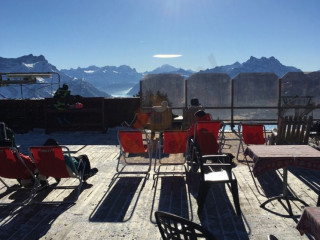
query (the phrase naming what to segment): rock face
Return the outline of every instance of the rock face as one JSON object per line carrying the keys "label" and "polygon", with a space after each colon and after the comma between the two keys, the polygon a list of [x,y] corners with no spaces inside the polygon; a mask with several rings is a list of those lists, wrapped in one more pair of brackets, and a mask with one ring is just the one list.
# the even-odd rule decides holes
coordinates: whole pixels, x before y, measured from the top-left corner
{"label": "rock face", "polygon": [[[44,72],[46,73],[55,72],[60,74],[60,78],[61,84],[66,83],[68,84],[72,94],[75,95],[80,95],[84,97],[109,97],[110,95],[104,92],[99,90],[87,81],[80,79],[74,79],[61,72],[53,65],[48,62],[43,55],[38,56],[34,56],[32,54],[24,56],[17,58],[4,58],[0,57],[0,72],[10,73],[11,72],[27,73],[30,72]],[[32,84],[28,85],[22,86],[22,95],[21,92],[21,86],[17,85],[13,85],[5,86],[0,87],[0,99],[7,98],[15,98],[13,99],[22,98],[40,98],[51,97],[54,93],[58,86],[57,84],[52,85],[52,88],[49,84],[48,86],[36,84]],[[37,82],[50,82],[52,79],[37,79]],[[57,83],[57,76],[54,75],[53,82]]]}
{"label": "rock face", "polygon": [[301,70],[294,67],[282,65],[276,58],[272,57],[269,58],[263,57],[259,59],[254,57],[249,57],[251,58],[247,61],[241,64],[242,63],[237,62],[231,65],[222,66],[216,67],[212,69],[208,69],[201,72],[217,72],[230,74],[228,75],[233,78],[238,74],[240,73],[261,72],[271,72],[275,73],[278,77],[282,77],[284,75],[288,72],[301,72]]}

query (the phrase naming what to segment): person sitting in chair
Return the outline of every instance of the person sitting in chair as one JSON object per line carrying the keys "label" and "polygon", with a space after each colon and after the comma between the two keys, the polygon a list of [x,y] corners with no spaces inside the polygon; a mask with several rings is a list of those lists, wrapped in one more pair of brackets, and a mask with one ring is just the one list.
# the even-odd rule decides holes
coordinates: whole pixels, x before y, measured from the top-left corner
{"label": "person sitting in chair", "polygon": [[[16,148],[20,157],[23,161],[29,170],[34,173],[36,168],[32,160],[28,155],[24,155],[24,154],[20,152],[16,144],[15,138],[14,131],[8,127],[4,126],[6,133],[6,138],[0,139],[0,147],[11,147]],[[30,179],[17,179],[18,183],[19,181],[20,186],[26,187],[30,187],[33,185],[34,179],[32,178],[28,178]]]}
{"label": "person sitting in chair", "polygon": [[[99,170],[96,168],[91,168],[90,162],[88,156],[86,155],[80,155],[76,157],[72,156],[70,158],[68,154],[64,154],[64,158],[67,169],[70,175],[71,175],[77,171],[82,171],[83,167],[84,164],[85,166],[83,180],[84,181],[96,174]],[[58,142],[54,139],[47,139],[45,143],[44,142],[44,146],[59,146]],[[61,180],[56,178],[57,182]],[[76,169],[73,168],[75,167]]]}

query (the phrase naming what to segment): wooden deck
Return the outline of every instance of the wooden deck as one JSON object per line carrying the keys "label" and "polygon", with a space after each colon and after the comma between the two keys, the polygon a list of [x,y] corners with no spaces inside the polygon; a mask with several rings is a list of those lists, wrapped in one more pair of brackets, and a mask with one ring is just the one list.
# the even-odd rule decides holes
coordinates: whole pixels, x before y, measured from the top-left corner
{"label": "wooden deck", "polygon": [[[166,211],[180,215],[202,225],[208,229],[219,239],[267,239],[267,234],[272,234],[281,239],[313,239],[309,236],[301,236],[295,227],[302,211],[302,206],[293,204],[294,217],[290,217],[284,207],[278,201],[266,206],[270,211],[260,208],[260,204],[269,197],[281,194],[282,171],[274,171],[267,173],[253,181],[246,165],[240,163],[233,169],[238,180],[242,217],[236,217],[231,192],[224,185],[213,187],[207,198],[203,214],[198,217],[196,200],[199,176],[190,174],[188,182],[180,174],[164,176],[155,181],[152,170],[148,178],[143,175],[124,175],[116,176],[116,166],[119,149],[116,136],[117,128],[110,129],[106,134],[95,132],[56,133],[46,134],[41,130],[35,130],[26,134],[18,134],[16,138],[22,152],[26,152],[28,147],[32,145],[42,145],[47,138],[56,138],[61,145],[67,145],[75,155],[87,154],[91,161],[91,165],[99,169],[98,174],[89,179],[85,185],[76,204],[53,204],[49,205],[33,204],[20,207],[13,204],[27,195],[25,191],[9,192],[0,184],[0,203],[6,205],[0,207],[0,239],[152,239],[160,239],[160,234],[155,224],[154,211],[159,210]],[[311,206],[315,206],[320,182],[320,172],[290,167],[288,177],[291,192],[305,201]],[[38,201],[65,201],[75,196],[75,191],[68,189],[52,191],[48,188],[41,191],[36,199]],[[236,154],[239,141],[235,134],[229,133],[224,151]],[[76,179],[61,180],[61,185],[76,185]],[[16,180],[12,180],[8,182],[16,185]]]}

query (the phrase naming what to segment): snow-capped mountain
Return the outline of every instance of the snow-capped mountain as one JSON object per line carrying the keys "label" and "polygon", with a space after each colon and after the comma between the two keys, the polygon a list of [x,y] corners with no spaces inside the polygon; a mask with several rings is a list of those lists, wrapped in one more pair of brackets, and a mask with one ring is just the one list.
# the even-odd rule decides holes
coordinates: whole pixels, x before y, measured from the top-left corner
{"label": "snow-capped mountain", "polygon": [[128,91],[142,79],[143,75],[142,73],[138,73],[135,69],[125,65],[123,65],[118,67],[114,66],[103,66],[105,67],[90,66],[86,68],[68,69],[62,69],[61,71],[70,77],[80,79],[84,79],[103,91],[107,92],[115,96],[121,96],[125,95]]}
{"label": "snow-capped mountain", "polygon": [[81,78],[85,79],[92,84],[100,89],[113,95],[114,96],[133,96],[139,92],[139,83],[143,76],[148,74],[169,73],[175,73],[180,74],[185,77],[189,77],[193,72],[193,71],[174,67],[170,65],[166,64],[160,67],[153,70],[149,72],[138,73],[135,68],[124,65],[118,67],[114,66],[103,66],[105,67],[90,66],[86,68],[68,69],[62,69],[61,71],[71,77],[81,79]]}
{"label": "snow-capped mountain", "polygon": [[170,74],[179,74],[185,77],[189,77],[190,75],[194,73],[194,71],[190,70],[185,70],[181,68],[177,68],[167,64],[165,64],[160,67],[157,68],[152,71],[150,71],[144,72],[144,75],[151,74],[172,73]]}
{"label": "snow-capped mountain", "polygon": [[[26,72],[46,72],[44,73],[52,72],[56,72],[60,74],[60,80],[61,84],[66,83],[68,84],[72,94],[75,95],[80,95],[86,97],[107,97],[111,95],[97,89],[91,84],[84,80],[80,79],[74,79],[61,72],[53,65],[48,62],[43,55],[38,56],[34,56],[31,54],[17,58],[4,58],[0,57],[0,72],[7,72],[5,73],[17,72],[21,73]],[[44,85],[31,84],[29,85],[23,85],[23,96],[20,95],[21,90],[19,85],[15,85],[3,86],[0,89],[0,98],[42,98],[54,96],[53,95],[58,86],[54,85],[51,90],[51,86],[44,87]],[[49,79],[37,79],[38,82],[42,81],[46,82]]]}
{"label": "snow-capped mountain", "polygon": [[230,77],[234,78],[237,74],[247,72],[271,72],[275,73],[278,77],[281,77],[288,72],[301,72],[301,70],[294,67],[282,65],[276,58],[272,57],[269,58],[263,57],[259,59],[251,56],[249,60],[243,63],[235,62],[235,63],[231,65],[219,66],[212,69],[208,69],[200,72],[214,72],[225,73],[229,74]]}
{"label": "snow-capped mountain", "polygon": [[[179,74],[187,78],[194,73],[192,70],[186,70],[166,64],[151,71],[138,73],[135,68],[131,68],[130,66],[122,65],[118,67],[114,66],[103,66],[105,67],[90,66],[85,68],[69,69],[63,69],[60,71],[46,60],[44,56],[35,56],[31,55],[24,56],[17,58],[0,58],[0,72],[56,72],[60,74],[61,78],[61,85],[66,82],[69,86],[72,94],[87,97],[92,97],[131,96],[138,94],[139,90],[139,82],[146,74],[171,73]],[[220,66],[200,72],[213,72],[226,73],[233,77],[242,72],[272,72],[281,77],[288,72],[301,72],[301,70],[293,67],[282,65],[276,58],[272,57],[268,58],[264,57],[260,58],[251,57],[248,61],[242,63],[236,62],[230,65]],[[40,88],[36,85],[27,85],[24,90],[24,98],[40,98],[52,96],[53,92],[48,88]],[[0,87],[0,99],[5,97],[10,98],[20,98],[20,86]]]}

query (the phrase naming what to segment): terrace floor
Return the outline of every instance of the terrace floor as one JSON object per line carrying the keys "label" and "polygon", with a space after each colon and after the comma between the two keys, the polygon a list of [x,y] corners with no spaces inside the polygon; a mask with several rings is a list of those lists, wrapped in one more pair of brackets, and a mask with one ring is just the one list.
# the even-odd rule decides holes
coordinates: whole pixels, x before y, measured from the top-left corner
{"label": "terrace floor", "polygon": [[[0,182],[0,203],[8,203],[0,207],[0,239],[162,239],[155,223],[154,212],[158,210],[166,211],[180,215],[202,225],[208,229],[219,239],[267,239],[267,234],[272,234],[281,239],[313,239],[309,236],[301,236],[295,227],[302,211],[303,206],[292,204],[295,217],[288,217],[288,213],[278,201],[266,206],[273,212],[260,208],[260,204],[269,197],[277,195],[281,192],[282,176],[282,171],[271,171],[256,179],[258,191],[246,165],[239,162],[233,170],[238,180],[240,201],[242,216],[237,218],[234,210],[232,195],[228,188],[223,185],[212,187],[207,198],[203,214],[198,215],[196,199],[199,179],[199,175],[190,175],[188,182],[180,174],[162,177],[155,183],[152,171],[148,179],[141,175],[122,175],[114,179],[119,148],[116,135],[118,129],[114,128],[105,133],[93,132],[70,132],[45,134],[43,130],[37,129],[26,134],[17,134],[16,139],[22,152],[26,153],[29,146],[36,145],[42,145],[47,138],[56,138],[61,145],[67,145],[75,155],[88,154],[92,167],[98,167],[99,173],[88,180],[75,204],[53,204],[49,205],[31,204],[21,207],[13,204],[25,197],[26,191],[7,192]],[[301,198],[311,206],[315,206],[320,182],[320,172],[289,167],[288,178],[291,192]],[[35,199],[40,201],[45,200],[52,201],[67,200],[76,194],[70,189],[58,190],[43,189]],[[225,151],[236,155],[239,140],[235,134],[228,132]],[[61,184],[76,185],[76,179],[61,180]],[[16,180],[10,180],[9,183],[16,184]]]}

